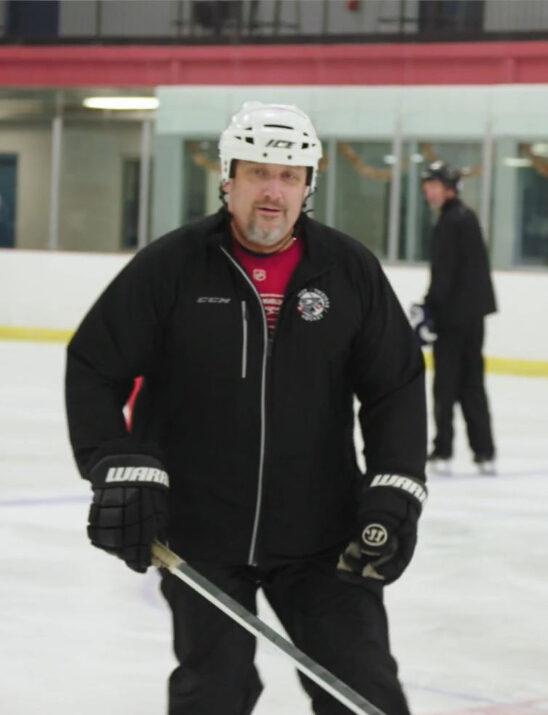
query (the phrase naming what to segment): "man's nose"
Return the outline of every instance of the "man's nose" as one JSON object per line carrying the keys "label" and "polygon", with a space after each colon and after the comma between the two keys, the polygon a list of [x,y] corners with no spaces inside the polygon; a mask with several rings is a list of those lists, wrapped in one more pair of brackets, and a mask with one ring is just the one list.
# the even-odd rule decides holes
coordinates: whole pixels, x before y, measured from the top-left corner
{"label": "man's nose", "polygon": [[279,177],[269,177],[266,181],[263,188],[263,194],[264,198],[268,198],[276,200],[280,199],[282,195],[282,183]]}

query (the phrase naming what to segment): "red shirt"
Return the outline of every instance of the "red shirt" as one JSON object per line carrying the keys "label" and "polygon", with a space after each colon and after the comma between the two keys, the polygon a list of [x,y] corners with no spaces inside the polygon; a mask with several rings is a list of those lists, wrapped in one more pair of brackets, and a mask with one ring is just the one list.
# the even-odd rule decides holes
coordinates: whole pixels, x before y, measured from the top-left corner
{"label": "red shirt", "polygon": [[234,239],[234,254],[236,258],[246,271],[262,299],[270,335],[274,332],[286,289],[291,276],[302,257],[304,250],[303,240],[299,237],[295,239],[287,249],[278,253],[268,254],[256,254],[245,249]]}

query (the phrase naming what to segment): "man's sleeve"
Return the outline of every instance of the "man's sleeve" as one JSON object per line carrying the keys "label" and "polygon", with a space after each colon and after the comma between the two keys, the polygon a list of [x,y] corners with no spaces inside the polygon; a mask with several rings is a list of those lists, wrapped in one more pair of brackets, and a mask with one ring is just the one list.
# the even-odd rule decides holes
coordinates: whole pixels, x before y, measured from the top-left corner
{"label": "man's sleeve", "polygon": [[456,276],[458,257],[459,238],[458,224],[452,220],[444,220],[443,225],[443,231],[435,240],[432,247],[431,278],[430,285],[424,301],[432,312],[434,320],[443,314],[449,302]]}
{"label": "man's sleeve", "polygon": [[77,464],[82,475],[86,477],[99,447],[108,453],[108,444],[117,444],[118,451],[125,440],[130,440],[123,413],[123,408],[131,392],[136,377],[150,373],[154,368],[155,360],[161,345],[162,324],[169,302],[169,281],[161,273],[155,252],[143,248],[111,283],[86,315],[68,346],[65,381],[65,401],[70,439]]}
{"label": "man's sleeve", "polygon": [[352,369],[355,392],[361,403],[359,416],[365,447],[364,452],[368,476],[390,473],[410,476],[425,481],[425,469],[427,438],[426,427],[426,406],[423,355],[406,317],[377,259],[371,265],[365,278],[363,323],[355,340],[352,356]]}

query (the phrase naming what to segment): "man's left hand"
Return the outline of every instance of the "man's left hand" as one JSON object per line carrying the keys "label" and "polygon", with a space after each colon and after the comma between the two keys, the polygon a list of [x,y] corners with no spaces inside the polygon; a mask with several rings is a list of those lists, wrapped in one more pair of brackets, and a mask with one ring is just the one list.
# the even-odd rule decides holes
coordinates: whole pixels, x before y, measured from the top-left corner
{"label": "man's left hand", "polygon": [[372,480],[371,486],[364,491],[359,515],[360,531],[348,545],[340,556],[337,568],[341,577],[354,582],[359,582],[363,579],[374,579],[386,584],[392,583],[401,575],[411,560],[417,541],[417,524],[426,496],[426,489],[420,481],[407,477],[389,474],[379,475]]}

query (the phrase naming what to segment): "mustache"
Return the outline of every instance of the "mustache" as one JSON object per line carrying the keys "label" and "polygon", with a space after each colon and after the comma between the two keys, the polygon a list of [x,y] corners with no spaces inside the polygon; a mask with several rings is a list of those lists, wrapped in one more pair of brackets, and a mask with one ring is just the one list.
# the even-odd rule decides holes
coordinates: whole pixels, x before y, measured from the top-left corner
{"label": "mustache", "polygon": [[257,202],[253,204],[254,209],[255,208],[271,208],[273,209],[285,211],[287,207],[283,204],[279,204],[271,202]]}

